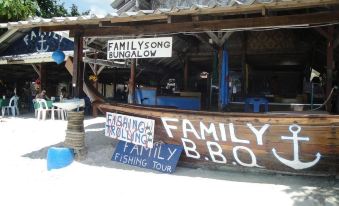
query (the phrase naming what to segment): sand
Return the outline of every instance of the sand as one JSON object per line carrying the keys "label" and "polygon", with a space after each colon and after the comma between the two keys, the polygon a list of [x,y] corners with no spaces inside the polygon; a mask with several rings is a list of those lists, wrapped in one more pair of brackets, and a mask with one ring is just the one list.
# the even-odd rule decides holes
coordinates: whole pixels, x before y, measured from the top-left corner
{"label": "sand", "polygon": [[1,166],[0,171],[0,205],[32,205],[36,206],[45,205],[94,205],[98,206],[107,205],[207,205],[267,205],[300,206],[326,205],[331,206],[339,205],[339,181],[333,178],[309,177],[273,174],[241,173],[177,167],[175,174],[165,174],[155,171],[131,166],[110,161],[117,141],[104,136],[104,117],[93,118],[87,117],[84,122],[86,131],[86,145],[88,149],[87,159],[81,162],[75,161],[70,165],[61,169],[47,170],[46,154],[49,147],[60,144],[64,141],[67,121],[53,120],[38,121],[30,115],[26,115],[18,117],[7,117],[0,119],[0,140],[1,144],[0,157]]}

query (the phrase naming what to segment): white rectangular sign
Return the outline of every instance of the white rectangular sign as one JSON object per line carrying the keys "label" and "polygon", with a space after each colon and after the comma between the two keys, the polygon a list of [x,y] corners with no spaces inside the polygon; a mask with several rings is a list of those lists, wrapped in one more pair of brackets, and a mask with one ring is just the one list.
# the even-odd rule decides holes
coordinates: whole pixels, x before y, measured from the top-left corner
{"label": "white rectangular sign", "polygon": [[157,38],[145,38],[135,39],[113,40],[109,40],[107,47],[107,59],[121,59],[144,58],[168,57],[172,57],[172,37],[161,37]]}
{"label": "white rectangular sign", "polygon": [[151,119],[142,118],[131,116],[114,113],[107,112],[106,115],[105,132],[105,136],[106,136],[121,140],[135,144],[145,146],[143,147],[151,148],[153,147],[154,131],[154,127],[155,121]]}

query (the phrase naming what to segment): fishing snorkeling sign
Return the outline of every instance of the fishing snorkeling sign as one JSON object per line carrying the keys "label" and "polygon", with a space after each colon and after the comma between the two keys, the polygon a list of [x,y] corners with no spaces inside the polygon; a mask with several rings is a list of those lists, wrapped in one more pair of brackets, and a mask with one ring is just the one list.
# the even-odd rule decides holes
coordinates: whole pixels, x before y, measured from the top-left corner
{"label": "fishing snorkeling sign", "polygon": [[155,121],[151,119],[142,118],[125,115],[115,113],[111,113],[107,112],[106,115],[105,132],[105,136],[111,137],[117,139],[128,142],[138,145],[141,145],[148,148],[153,148],[154,131],[154,127]]}
{"label": "fishing snorkeling sign", "polygon": [[107,59],[120,59],[143,58],[147,58],[168,57],[172,57],[172,37],[160,37],[158,38],[148,38],[132,39],[116,40],[112,40],[108,41],[107,50]]}

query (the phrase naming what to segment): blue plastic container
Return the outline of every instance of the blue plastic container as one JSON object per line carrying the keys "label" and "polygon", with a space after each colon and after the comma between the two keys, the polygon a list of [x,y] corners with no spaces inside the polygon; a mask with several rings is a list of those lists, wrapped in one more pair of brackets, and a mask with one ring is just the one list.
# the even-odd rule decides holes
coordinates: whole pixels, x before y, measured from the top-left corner
{"label": "blue plastic container", "polygon": [[57,169],[65,167],[72,163],[74,159],[74,150],[70,148],[62,147],[51,147],[48,149],[47,156],[47,169],[49,170],[53,169]]}

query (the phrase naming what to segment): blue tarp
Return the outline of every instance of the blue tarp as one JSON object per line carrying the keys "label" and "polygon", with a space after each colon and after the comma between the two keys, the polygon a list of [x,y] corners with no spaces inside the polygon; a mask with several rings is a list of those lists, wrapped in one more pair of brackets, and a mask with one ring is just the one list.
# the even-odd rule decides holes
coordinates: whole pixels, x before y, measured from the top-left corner
{"label": "blue tarp", "polygon": [[222,54],[222,59],[221,78],[219,88],[219,93],[220,91],[219,97],[219,101],[222,108],[223,108],[229,104],[229,85],[228,87],[229,81],[229,76],[228,57],[228,53],[226,49],[226,46],[224,46]]}

